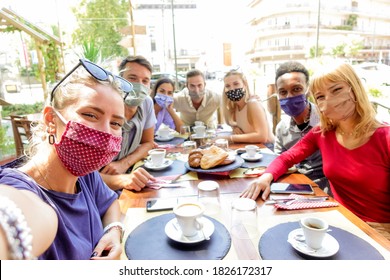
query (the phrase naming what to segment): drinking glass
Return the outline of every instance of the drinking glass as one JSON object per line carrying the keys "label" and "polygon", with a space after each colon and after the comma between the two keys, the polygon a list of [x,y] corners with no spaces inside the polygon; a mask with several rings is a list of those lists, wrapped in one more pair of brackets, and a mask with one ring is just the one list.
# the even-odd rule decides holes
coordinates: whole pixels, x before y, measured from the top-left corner
{"label": "drinking glass", "polygon": [[189,154],[192,150],[197,148],[197,145],[195,141],[185,141],[183,144],[183,154]]}
{"label": "drinking glass", "polygon": [[220,202],[220,198],[219,185],[216,181],[207,180],[199,183],[197,187],[198,187],[198,202],[199,202],[204,205],[205,209],[205,210],[204,214],[212,216],[217,214],[219,213],[221,209]]}
{"label": "drinking glass", "polygon": [[190,136],[191,130],[190,126],[188,126],[184,125],[180,127],[180,134],[183,138],[188,139]]}
{"label": "drinking glass", "polygon": [[226,151],[230,150],[229,149],[228,139],[227,141],[227,139],[218,139],[215,141],[215,145]]}
{"label": "drinking glass", "polygon": [[238,198],[232,202],[231,213],[231,233],[235,238],[242,239],[252,239],[257,237],[259,232],[258,228],[257,217],[257,206],[255,201],[251,199],[247,198]]}

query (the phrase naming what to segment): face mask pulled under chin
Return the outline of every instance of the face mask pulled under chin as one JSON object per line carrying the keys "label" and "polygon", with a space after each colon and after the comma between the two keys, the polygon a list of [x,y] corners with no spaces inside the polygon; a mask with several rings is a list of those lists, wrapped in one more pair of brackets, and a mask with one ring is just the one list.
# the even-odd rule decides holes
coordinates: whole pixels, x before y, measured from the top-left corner
{"label": "face mask pulled under chin", "polygon": [[141,105],[141,104],[149,94],[149,88],[144,85],[140,83],[132,83],[133,87],[134,95],[129,95],[125,100],[125,104],[129,106],[137,106]]}
{"label": "face mask pulled under chin", "polygon": [[198,93],[190,91],[189,92],[189,96],[190,96],[192,100],[197,101],[201,100],[204,96],[205,95],[205,91],[203,91],[205,90],[201,91]]}

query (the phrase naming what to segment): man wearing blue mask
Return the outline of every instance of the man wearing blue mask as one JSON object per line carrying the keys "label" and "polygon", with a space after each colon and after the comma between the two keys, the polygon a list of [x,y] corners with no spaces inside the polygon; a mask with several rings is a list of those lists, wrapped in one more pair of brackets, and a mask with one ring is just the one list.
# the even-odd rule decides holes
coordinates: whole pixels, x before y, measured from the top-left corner
{"label": "man wearing blue mask", "polygon": [[128,189],[138,191],[142,189],[150,179],[154,180],[154,177],[141,167],[131,173],[131,169],[134,164],[148,155],[148,151],[154,148],[154,129],[156,122],[156,118],[154,112],[153,101],[149,95],[150,91],[150,84],[152,72],[152,66],[148,60],[141,56],[126,57],[119,66],[120,76],[132,83],[135,95],[125,101],[125,113],[126,121],[122,128],[122,141],[121,150],[117,157],[100,171],[103,179],[110,188],[114,190]]}
{"label": "man wearing blue mask", "polygon": [[[280,65],[276,72],[275,81],[276,88],[281,108],[286,115],[282,117],[276,128],[275,135],[274,153],[280,154],[292,147],[297,142],[313,127],[319,123],[319,117],[314,104],[308,101],[306,96],[309,84],[309,75],[308,71],[301,63],[294,61],[289,61]],[[322,168],[322,158],[319,150],[292,169],[307,176],[316,183],[326,192],[329,193],[329,186],[327,178],[324,176]]]}
{"label": "man wearing blue mask", "polygon": [[209,127],[216,127],[219,118],[218,114],[221,101],[221,97],[220,95],[205,88],[206,84],[204,74],[198,70],[190,70],[186,76],[186,88],[185,88],[174,96],[174,108],[180,113],[180,117],[184,124],[189,125],[194,125],[195,121],[201,121]]}

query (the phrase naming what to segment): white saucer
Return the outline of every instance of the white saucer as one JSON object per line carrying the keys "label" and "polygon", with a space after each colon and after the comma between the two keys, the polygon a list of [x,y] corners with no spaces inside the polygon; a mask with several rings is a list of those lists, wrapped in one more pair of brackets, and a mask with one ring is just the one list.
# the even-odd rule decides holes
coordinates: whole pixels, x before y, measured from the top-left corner
{"label": "white saucer", "polygon": [[165,159],[163,164],[160,166],[154,166],[150,161],[146,161],[144,165],[147,168],[153,170],[161,170],[166,168],[170,166],[173,162],[173,161],[169,159]]}
{"label": "white saucer", "polygon": [[162,141],[160,142],[168,141],[172,140],[175,136],[174,135],[170,135],[167,137],[162,137],[158,135],[154,138],[158,141]]}
{"label": "white saucer", "polygon": [[332,236],[327,233],[326,234],[323,241],[323,247],[319,249],[315,250],[310,247],[305,243],[302,229],[298,228],[290,232],[288,236],[288,241],[292,246],[295,249],[303,254],[314,257],[320,258],[324,258],[329,257],[334,255],[338,252],[339,248],[339,244],[337,240]]}
{"label": "white saucer", "polygon": [[197,136],[196,134],[192,134],[191,137],[193,139],[202,139],[207,138],[206,135],[206,134],[203,136]]}
{"label": "white saucer", "polygon": [[177,242],[189,244],[193,243],[197,243],[202,241],[205,240],[204,235],[209,238],[213,233],[215,229],[215,227],[212,221],[204,217],[202,219],[203,224],[203,228],[204,236],[201,231],[199,231],[196,235],[189,237],[183,236],[176,218],[174,218],[167,223],[165,227],[165,232],[169,238]]}
{"label": "white saucer", "polygon": [[258,153],[256,153],[254,157],[247,156],[249,155],[247,153],[243,153],[242,155],[241,153],[241,157],[245,160],[248,161],[256,161],[260,160],[263,156],[262,154]]}

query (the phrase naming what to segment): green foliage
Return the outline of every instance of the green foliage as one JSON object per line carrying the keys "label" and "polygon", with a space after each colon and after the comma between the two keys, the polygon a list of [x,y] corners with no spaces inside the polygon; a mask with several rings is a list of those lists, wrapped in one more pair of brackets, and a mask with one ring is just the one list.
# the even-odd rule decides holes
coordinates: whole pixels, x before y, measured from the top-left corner
{"label": "green foliage", "polygon": [[12,138],[6,135],[7,127],[4,127],[0,126],[0,159],[4,158],[5,156],[15,154],[15,147],[14,142]]}
{"label": "green foliage", "polygon": [[[101,59],[105,60],[114,57],[127,55],[127,50],[119,45],[118,44],[122,37],[118,30],[123,27],[128,25],[127,12],[129,9],[129,3],[125,0],[82,0],[78,7],[73,9],[73,12],[78,20],[79,26],[72,35],[74,44],[76,45],[83,46],[85,42],[91,42],[94,47],[98,45],[101,55]],[[88,53],[93,49],[88,49]]]}
{"label": "green foliage", "polygon": [[375,88],[369,88],[369,94],[374,97],[377,98],[381,97],[382,96],[382,92],[379,89]]}
{"label": "green foliage", "polygon": [[11,114],[21,115],[37,113],[42,112],[44,106],[44,102],[36,102],[38,103],[30,104],[17,104],[8,106],[4,106],[1,113],[3,118],[7,117]]}
{"label": "green foliage", "polygon": [[45,63],[45,68],[46,80],[50,82],[55,82],[56,80],[56,75],[59,71],[59,67],[58,67],[60,59],[60,52],[57,46],[54,41],[50,41],[47,45],[42,45],[42,49]]}
{"label": "green foliage", "polygon": [[[310,53],[310,58],[315,58],[316,46],[312,46],[314,47],[311,47],[309,51]],[[318,46],[318,55],[319,57],[323,55],[324,53],[324,51],[325,47],[323,46]]]}
{"label": "green foliage", "polygon": [[97,63],[99,63],[101,59],[101,49],[99,46],[99,44],[96,44],[96,42],[92,40],[93,41],[85,41],[82,43],[83,53],[80,57],[82,57],[86,58],[91,61]]}

